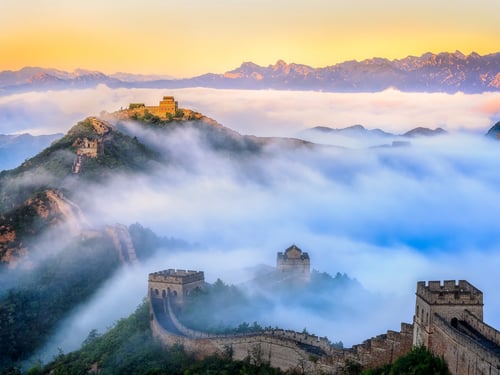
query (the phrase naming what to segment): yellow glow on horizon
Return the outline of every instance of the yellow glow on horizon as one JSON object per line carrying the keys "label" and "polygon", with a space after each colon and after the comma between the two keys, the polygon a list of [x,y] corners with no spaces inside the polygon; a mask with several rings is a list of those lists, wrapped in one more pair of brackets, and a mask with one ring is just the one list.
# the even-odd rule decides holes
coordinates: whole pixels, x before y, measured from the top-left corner
{"label": "yellow glow on horizon", "polygon": [[78,68],[93,69],[109,73],[120,71],[167,74],[183,77],[210,72],[221,73],[239,66],[244,61],[252,61],[261,65],[273,64],[277,59],[319,67],[330,65],[347,60],[361,60],[373,57],[402,58],[427,52],[461,51],[467,54],[473,51],[483,54],[497,52],[500,29],[496,16],[500,13],[500,3],[496,0],[478,0],[474,4],[461,0],[443,0],[438,3],[426,0],[414,4],[393,0],[381,0],[376,3],[370,0],[347,1],[311,0],[307,3],[297,0],[276,0],[271,3],[260,0],[214,0],[210,2],[199,0],[188,0],[174,4],[158,0],[145,0],[140,4],[133,0],[122,0],[119,5],[95,0],[73,3],[56,0],[27,0],[23,2],[4,0],[4,10],[0,15],[3,30],[0,36],[0,48],[2,55],[0,70],[15,70],[27,66],[40,66],[71,70]]}

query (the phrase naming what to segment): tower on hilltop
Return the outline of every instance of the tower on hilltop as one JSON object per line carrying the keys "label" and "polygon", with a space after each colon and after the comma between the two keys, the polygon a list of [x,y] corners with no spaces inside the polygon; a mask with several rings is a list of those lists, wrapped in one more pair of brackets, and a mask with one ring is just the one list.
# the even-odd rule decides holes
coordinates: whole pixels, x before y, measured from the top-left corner
{"label": "tower on hilltop", "polygon": [[483,320],[483,293],[465,280],[460,280],[457,285],[454,280],[448,280],[441,284],[440,281],[429,281],[428,285],[423,281],[417,283],[416,300],[416,307],[414,319],[414,327],[413,344],[429,346],[432,340],[433,326],[435,319],[443,319],[449,324],[453,326],[459,321],[463,319],[464,312],[467,310],[476,316],[479,320]]}
{"label": "tower on hilltop", "polygon": [[185,298],[195,289],[201,289],[205,286],[204,278],[204,274],[202,271],[180,270],[169,269],[167,270],[161,271],[149,274],[148,283],[150,299],[164,299],[167,297],[172,298],[173,301],[179,305],[183,304]]}
{"label": "tower on hilltop", "polygon": [[134,115],[139,115],[143,116],[147,113],[152,115],[157,116],[161,119],[166,119],[173,116],[176,116],[178,111],[178,103],[173,96],[163,96],[163,99],[160,101],[158,106],[147,106],[143,103],[130,103],[128,108],[126,111],[129,116]]}
{"label": "tower on hilltop", "polygon": [[174,100],[174,96],[165,96],[164,95],[163,100],[160,101],[159,106],[158,112],[164,116],[164,115],[168,113],[168,114],[175,115],[178,109],[178,102]]}
{"label": "tower on hilltop", "polygon": [[278,252],[277,257],[277,270],[280,272],[289,272],[298,275],[305,279],[309,279],[310,275],[310,259],[308,253],[303,251],[294,244],[282,252]]}

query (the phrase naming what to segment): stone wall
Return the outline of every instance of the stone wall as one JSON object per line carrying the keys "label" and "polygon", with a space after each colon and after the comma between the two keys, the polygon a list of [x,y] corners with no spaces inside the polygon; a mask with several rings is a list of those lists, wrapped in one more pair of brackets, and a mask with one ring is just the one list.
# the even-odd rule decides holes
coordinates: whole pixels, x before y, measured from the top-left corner
{"label": "stone wall", "polygon": [[378,367],[383,365],[392,363],[398,358],[408,353],[412,347],[413,325],[405,323],[401,323],[401,332],[388,331],[387,334],[376,337],[366,341],[362,344],[353,347],[355,354],[361,364],[366,368]]}
{"label": "stone wall", "polygon": [[314,370],[316,364],[309,360],[310,355],[304,350],[298,347],[295,342],[279,337],[275,337],[260,333],[244,335],[220,335],[222,336],[204,334],[185,328],[177,321],[176,328],[180,328],[186,333],[204,337],[190,337],[177,335],[167,331],[160,325],[150,301],[151,320],[150,324],[153,336],[167,347],[174,345],[183,345],[185,350],[195,354],[199,359],[215,353],[223,354],[229,351],[232,353],[232,358],[236,360],[243,360],[249,358],[255,363],[268,363],[272,366],[287,370],[297,368],[303,369],[307,373],[316,373]]}
{"label": "stone wall", "polygon": [[104,150],[102,140],[100,139],[90,139],[86,138],[78,138],[73,142],[72,146],[76,148],[77,156],[84,156],[92,158],[96,158],[103,153]]}
{"label": "stone wall", "polygon": [[112,126],[110,124],[103,121],[95,117],[90,117],[90,121],[96,133],[101,136],[106,134],[110,132],[112,130]]}
{"label": "stone wall", "polygon": [[400,332],[388,331],[385,335],[380,335],[350,349],[338,349],[331,346],[327,338],[288,330],[277,329],[245,334],[236,334],[216,335],[190,329],[182,324],[176,316],[169,298],[165,298],[166,311],[172,324],[180,334],[176,334],[166,331],[158,322],[150,301],[151,317],[151,326],[154,336],[166,346],[181,344],[189,351],[195,353],[200,357],[216,353],[225,353],[230,349],[234,359],[242,360],[248,358],[257,363],[261,361],[284,370],[295,370],[308,374],[326,373],[345,374],[346,361],[357,362],[365,368],[371,368],[391,363],[400,356],[406,354],[411,349],[413,326],[403,323]]}
{"label": "stone wall", "polygon": [[120,260],[124,264],[137,264],[137,256],[130,233],[128,229],[125,225],[121,224],[117,224],[114,226],[107,226],[104,231],[109,235],[112,240],[114,246]]}
{"label": "stone wall", "polygon": [[468,336],[459,332],[448,324],[445,319],[436,315],[433,320],[433,333],[430,339],[429,345],[429,349],[434,355],[443,356],[452,375],[500,375],[500,358],[484,348]]}
{"label": "stone wall", "polygon": [[427,286],[423,281],[417,283],[416,301],[414,321],[415,328],[413,342],[415,346],[422,345],[429,346],[429,340],[432,333],[433,321],[435,313],[451,322],[452,319],[461,317],[466,308],[482,320],[483,316],[483,296],[482,292],[466,281],[461,279],[457,284],[454,280],[447,280],[442,283],[439,281],[429,281]]}
{"label": "stone wall", "polygon": [[479,332],[485,337],[489,340],[495,343],[500,347],[500,332],[492,327],[488,325],[481,320],[476,316],[468,310],[465,310],[462,319]]}

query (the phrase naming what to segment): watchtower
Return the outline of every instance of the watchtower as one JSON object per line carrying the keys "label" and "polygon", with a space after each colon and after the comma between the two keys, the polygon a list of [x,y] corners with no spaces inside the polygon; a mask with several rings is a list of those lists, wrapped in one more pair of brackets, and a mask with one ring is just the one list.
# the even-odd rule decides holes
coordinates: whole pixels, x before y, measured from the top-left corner
{"label": "watchtower", "polygon": [[204,274],[202,271],[180,270],[169,269],[149,274],[148,280],[149,294],[151,299],[164,299],[169,296],[177,305],[182,305],[186,296],[187,296],[194,290],[198,288],[200,289],[204,287]]}
{"label": "watchtower", "polygon": [[459,280],[457,285],[455,280],[446,280],[442,285],[440,281],[429,281],[427,286],[424,281],[417,282],[416,301],[416,307],[414,319],[413,345],[422,345],[429,346],[433,331],[433,324],[437,315],[453,326],[458,320],[462,320],[465,310],[469,311],[482,321],[483,317],[483,293],[465,280]]}
{"label": "watchtower", "polygon": [[310,275],[310,259],[308,253],[303,251],[294,244],[282,252],[278,252],[277,257],[277,270],[280,272],[289,272],[298,275],[302,278],[309,279]]}
{"label": "watchtower", "polygon": [[174,100],[174,96],[165,96],[164,95],[163,100],[160,101],[158,111],[160,115],[160,117],[164,117],[167,113],[172,115],[176,115],[175,114],[178,109],[178,102]]}

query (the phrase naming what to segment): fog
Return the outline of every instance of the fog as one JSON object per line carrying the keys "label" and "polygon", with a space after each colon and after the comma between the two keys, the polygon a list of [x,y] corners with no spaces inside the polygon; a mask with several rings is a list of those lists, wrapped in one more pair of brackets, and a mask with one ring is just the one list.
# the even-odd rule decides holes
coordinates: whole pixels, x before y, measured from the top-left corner
{"label": "fog", "polygon": [[[197,244],[193,249],[180,252],[161,251],[146,263],[119,273],[88,303],[81,307],[63,323],[51,343],[52,353],[59,347],[66,351],[76,348],[94,327],[102,332],[117,319],[131,313],[147,294],[147,273],[167,268],[203,269],[208,283],[220,278],[226,282],[238,284],[252,278],[251,268],[260,264],[275,265],[276,254],[294,243],[310,254],[312,268],[335,275],[339,271],[355,278],[372,297],[367,301],[364,294],[351,296],[355,318],[331,319],[320,311],[312,313],[309,307],[288,309],[278,303],[273,308],[272,321],[282,327],[308,331],[349,346],[390,329],[398,330],[401,322],[412,322],[416,283],[420,280],[466,279],[484,292],[486,323],[500,328],[500,304],[497,289],[500,279],[500,230],[497,217],[500,207],[499,144],[482,136],[500,115],[500,97],[498,93],[475,95],[422,94],[402,93],[391,90],[376,94],[343,94],[308,92],[244,91],[201,89],[182,89],[167,92],[176,96],[182,107],[193,108],[242,133],[293,136],[308,127],[319,125],[339,127],[360,123],[368,127],[400,133],[417,126],[443,127],[452,133],[447,136],[414,139],[408,147],[347,149],[332,147],[293,149],[270,147],[260,154],[243,158],[213,151],[196,131],[187,127],[167,136],[128,125],[127,132],[169,157],[169,163],[142,177],[121,175],[98,186],[89,187],[86,195],[80,197],[89,221],[96,227],[117,222],[129,225],[138,222],[161,235],[172,236]],[[18,103],[32,96],[35,115],[40,102],[57,98],[66,104],[57,104],[56,112],[68,119],[80,113],[97,114],[101,110],[111,111],[132,102],[156,103],[164,90],[111,90],[102,86],[95,90],[63,93],[24,94],[17,96]],[[30,127],[42,133],[49,129],[43,120]],[[66,131],[70,124],[52,124],[51,131]],[[0,97],[0,114],[13,103]],[[323,142],[337,145],[335,139]]]}
{"label": "fog", "polygon": [[[128,315],[143,298],[147,289],[147,273],[167,268],[204,269],[208,283],[220,278],[236,285],[252,278],[251,267],[261,264],[274,265],[277,252],[294,243],[310,254],[312,268],[332,274],[343,272],[356,279],[370,294],[351,295],[345,308],[353,314],[332,318],[306,305],[292,308],[276,303],[264,324],[312,332],[349,346],[390,329],[398,330],[400,322],[412,322],[416,281],[423,280],[468,279],[485,293],[485,320],[493,326],[499,327],[500,302],[497,298],[500,229],[495,222],[500,208],[499,177],[496,171],[500,150],[495,142],[476,136],[447,136],[439,138],[415,140],[410,147],[357,150],[322,148],[313,151],[276,149],[245,161],[230,159],[211,151],[189,128],[169,137],[162,138],[131,126],[128,131],[150,144],[178,154],[174,164],[159,169],[151,176],[129,180],[129,176],[121,176],[107,184],[89,191],[92,197],[85,205],[95,226],[116,222],[133,223],[137,221],[162,235],[172,235],[198,244],[196,249],[179,253],[162,252],[128,276],[119,276],[69,322],[70,331],[89,332],[93,327],[103,331],[116,317]],[[114,294],[111,289],[128,292]]]}
{"label": "fog", "polygon": [[72,124],[90,115],[97,115],[102,111],[113,112],[133,102],[141,102],[155,106],[163,95],[174,95],[179,102],[179,106],[196,110],[241,133],[265,136],[292,136],[309,127],[324,126],[339,128],[360,124],[370,129],[379,128],[389,132],[402,133],[418,126],[434,128],[442,127],[449,131],[464,130],[485,133],[500,116],[500,93],[494,92],[472,95],[460,93],[455,94],[433,93],[405,93],[390,89],[379,93],[328,93],[308,91],[248,90],[226,90],[198,88],[163,90],[155,89],[112,89],[102,85],[94,89],[37,92],[0,96],[0,133],[15,133],[50,134],[60,132],[65,133]]}

